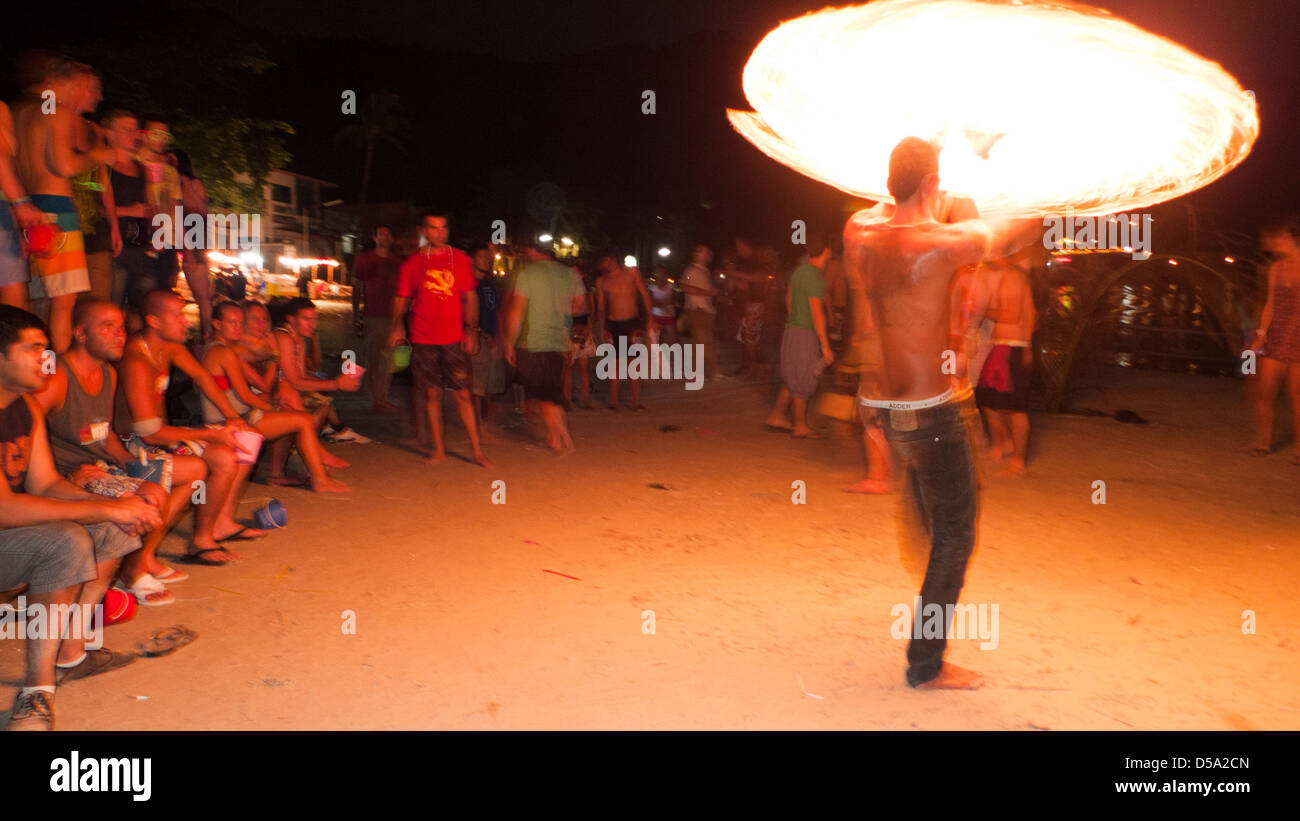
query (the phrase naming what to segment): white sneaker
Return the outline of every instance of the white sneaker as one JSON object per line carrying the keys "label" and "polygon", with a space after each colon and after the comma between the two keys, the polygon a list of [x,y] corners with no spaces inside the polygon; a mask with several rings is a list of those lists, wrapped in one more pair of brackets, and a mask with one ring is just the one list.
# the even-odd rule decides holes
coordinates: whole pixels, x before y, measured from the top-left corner
{"label": "white sneaker", "polygon": [[333,433],[332,441],[337,443],[346,442],[351,442],[359,444],[365,444],[372,443],[373,440],[360,434],[347,426]]}

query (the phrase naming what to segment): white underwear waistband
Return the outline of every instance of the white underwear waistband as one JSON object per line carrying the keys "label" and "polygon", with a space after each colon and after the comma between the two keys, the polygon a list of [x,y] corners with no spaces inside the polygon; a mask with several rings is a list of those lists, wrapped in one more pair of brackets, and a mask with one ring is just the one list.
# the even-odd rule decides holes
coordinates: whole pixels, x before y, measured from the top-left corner
{"label": "white underwear waistband", "polygon": [[953,387],[949,387],[944,393],[927,399],[913,400],[887,400],[859,397],[859,401],[863,406],[895,410],[919,410],[942,405],[956,398],[962,398],[957,396],[957,390]]}

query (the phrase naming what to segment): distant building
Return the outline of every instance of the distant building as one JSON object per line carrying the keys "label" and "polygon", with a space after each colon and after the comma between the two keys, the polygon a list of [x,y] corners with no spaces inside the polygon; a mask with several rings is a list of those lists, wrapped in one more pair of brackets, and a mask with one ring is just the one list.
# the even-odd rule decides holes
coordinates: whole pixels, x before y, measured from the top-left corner
{"label": "distant building", "polygon": [[348,261],[354,256],[360,237],[359,220],[343,206],[338,184],[296,173],[282,170],[271,172],[264,185],[264,218],[262,222],[262,254],[266,269],[278,273],[294,273],[294,267],[283,259],[330,259],[339,261],[339,266],[313,265],[313,278],[342,283],[350,282]]}

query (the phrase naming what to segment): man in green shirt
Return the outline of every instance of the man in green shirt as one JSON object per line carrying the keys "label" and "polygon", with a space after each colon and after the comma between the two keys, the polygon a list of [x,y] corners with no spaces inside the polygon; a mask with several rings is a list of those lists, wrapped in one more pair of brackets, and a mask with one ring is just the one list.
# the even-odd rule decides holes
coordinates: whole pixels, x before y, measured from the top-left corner
{"label": "man in green shirt", "polygon": [[585,308],[585,295],[567,267],[555,261],[548,250],[530,246],[525,252],[528,263],[519,271],[508,302],[503,342],[507,362],[517,368],[517,380],[524,386],[526,417],[532,422],[540,417],[545,426],[545,442],[555,452],[575,450],[567,425],[563,403],[564,355],[569,351],[572,316]]}
{"label": "man in green shirt", "polygon": [[[797,438],[824,438],[824,434],[814,431],[808,426],[806,416],[807,403],[816,391],[818,376],[832,360],[824,308],[825,286],[823,271],[831,255],[829,238],[819,238],[808,244],[809,260],[796,268],[791,274],[786,299],[788,315],[782,338],[780,361],[783,385],[766,424],[770,430],[789,431]],[[793,403],[793,426],[787,420],[786,411]]]}

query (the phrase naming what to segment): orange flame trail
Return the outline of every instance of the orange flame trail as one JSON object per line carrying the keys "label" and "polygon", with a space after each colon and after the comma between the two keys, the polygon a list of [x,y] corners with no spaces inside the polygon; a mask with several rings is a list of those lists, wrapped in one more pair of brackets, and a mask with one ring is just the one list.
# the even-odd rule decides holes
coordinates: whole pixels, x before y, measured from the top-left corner
{"label": "orange flame trail", "polygon": [[753,112],[727,110],[732,126],[767,155],[808,176],[860,197],[890,201],[885,184],[889,151],[905,136],[919,136],[942,144],[940,173],[945,189],[974,198],[982,213],[1032,218],[1072,209],[1081,216],[1133,210],[1175,198],[1209,184],[1245,160],[1259,133],[1256,99],[1220,66],[1171,41],[1092,7],[1059,3],[964,0],[883,0],[866,5],[826,9],[782,24],[764,37],[745,66],[742,85]]}

